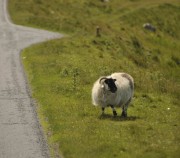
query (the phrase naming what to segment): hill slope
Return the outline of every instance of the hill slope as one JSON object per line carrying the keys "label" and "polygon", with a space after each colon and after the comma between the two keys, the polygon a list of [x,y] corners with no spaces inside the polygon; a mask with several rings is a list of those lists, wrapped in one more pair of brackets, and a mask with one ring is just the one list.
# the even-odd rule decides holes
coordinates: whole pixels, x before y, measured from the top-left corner
{"label": "hill slope", "polygon": [[[36,0],[29,1],[21,0],[10,0],[9,9],[13,21],[19,24],[42,28],[66,33],[72,35],[63,39],[50,41],[42,44],[35,45],[24,50],[22,55],[24,64],[32,87],[33,95],[36,99],[38,103],[39,115],[53,149],[52,152],[57,150],[65,157],[81,158],[96,157],[161,157],[179,157],[180,150],[179,123],[180,109],[179,105],[180,87],[180,29],[180,3],[176,0],[172,0],[170,4],[167,0],[154,0],[150,1],[140,0],[111,0],[108,2],[103,2],[99,0],[54,0],[50,1]],[[135,78],[135,96],[133,101],[128,110],[129,118],[124,120],[119,117],[113,119],[111,109],[108,109],[105,116],[101,117],[101,110],[93,107],[91,103],[91,88],[95,80],[100,76],[107,75],[116,71],[124,71],[129,73]],[[156,27],[156,32],[148,31],[141,26],[145,23],[150,23]],[[96,34],[96,26],[100,27],[100,38]]]}

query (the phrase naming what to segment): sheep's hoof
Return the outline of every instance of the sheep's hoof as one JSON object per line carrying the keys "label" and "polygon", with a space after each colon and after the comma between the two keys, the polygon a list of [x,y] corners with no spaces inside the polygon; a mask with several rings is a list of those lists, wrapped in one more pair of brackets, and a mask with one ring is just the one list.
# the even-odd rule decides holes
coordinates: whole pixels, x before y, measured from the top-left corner
{"label": "sheep's hoof", "polygon": [[115,111],[113,111],[113,115],[116,116],[117,116],[117,112]]}

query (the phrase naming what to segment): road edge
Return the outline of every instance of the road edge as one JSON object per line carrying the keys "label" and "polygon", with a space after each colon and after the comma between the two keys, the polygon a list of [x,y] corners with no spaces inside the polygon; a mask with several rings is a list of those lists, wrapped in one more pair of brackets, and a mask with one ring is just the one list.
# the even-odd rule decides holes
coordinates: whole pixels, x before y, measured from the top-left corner
{"label": "road edge", "polygon": [[[25,84],[25,90],[27,94],[30,101],[30,105],[32,108],[34,118],[36,121],[35,126],[36,124],[36,133],[38,137],[40,143],[41,151],[44,157],[47,158],[55,157],[56,158],[62,158],[62,157],[56,148],[57,148],[57,145],[55,144],[49,144],[48,141],[48,136],[47,132],[49,131],[46,132],[41,123],[41,120],[38,113],[38,104],[36,100],[32,97],[32,93],[33,94],[31,86],[23,63],[22,54],[24,49],[29,47],[33,45],[34,44],[32,44],[28,46],[19,51],[18,57],[19,59],[20,64],[22,71],[23,69],[22,74],[24,78]],[[5,13],[5,19],[7,22],[7,23],[16,27],[26,27],[32,29],[36,29],[42,31],[49,31],[37,28],[32,28],[28,26],[25,26],[14,24],[11,18],[9,13],[8,6],[9,0],[4,0],[3,8]],[[44,41],[41,42],[37,42],[36,44],[45,42],[50,40],[57,39],[57,37],[53,37],[55,38],[48,39]],[[62,38],[66,35],[60,34],[59,38]],[[52,149],[53,151],[53,152],[51,151]]]}

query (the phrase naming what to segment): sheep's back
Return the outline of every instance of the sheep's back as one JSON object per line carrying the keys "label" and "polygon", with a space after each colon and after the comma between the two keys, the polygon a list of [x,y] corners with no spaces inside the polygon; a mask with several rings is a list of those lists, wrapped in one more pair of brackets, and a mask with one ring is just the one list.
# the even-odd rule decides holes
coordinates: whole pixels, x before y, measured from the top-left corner
{"label": "sheep's back", "polygon": [[132,77],[133,76],[128,75],[130,74],[124,73],[114,73],[110,76],[114,79],[116,79],[116,83],[120,86],[125,86],[126,87],[127,86],[133,90],[134,88],[134,81]]}

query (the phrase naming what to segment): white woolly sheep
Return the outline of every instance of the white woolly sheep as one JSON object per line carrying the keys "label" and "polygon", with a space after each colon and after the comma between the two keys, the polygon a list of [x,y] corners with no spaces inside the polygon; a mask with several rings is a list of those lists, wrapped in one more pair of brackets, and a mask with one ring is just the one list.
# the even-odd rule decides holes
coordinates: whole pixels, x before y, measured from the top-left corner
{"label": "white woolly sheep", "polygon": [[95,106],[101,106],[103,115],[106,107],[110,106],[112,108],[114,116],[118,115],[117,114],[115,107],[121,107],[122,109],[122,117],[127,117],[127,110],[128,106],[132,99],[134,90],[134,81],[132,77],[128,74],[126,73],[122,73],[118,72],[120,73],[114,73],[109,76],[105,77],[101,77],[95,82],[93,87],[92,90],[92,101]]}

